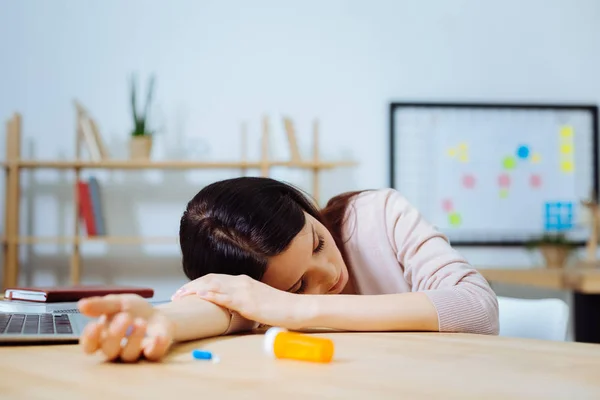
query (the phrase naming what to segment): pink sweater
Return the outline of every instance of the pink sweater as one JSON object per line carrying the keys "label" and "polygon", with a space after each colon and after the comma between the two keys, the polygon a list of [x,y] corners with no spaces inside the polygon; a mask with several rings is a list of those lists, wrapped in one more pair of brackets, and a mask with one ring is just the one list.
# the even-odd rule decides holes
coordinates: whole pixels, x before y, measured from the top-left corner
{"label": "pink sweater", "polygon": [[[393,189],[385,189],[363,192],[354,198],[348,208],[343,232],[347,257],[359,293],[365,295],[389,294],[416,291],[425,293],[432,302],[437,311],[440,331],[488,334],[498,334],[499,327],[497,298],[487,282],[448,242],[445,236],[424,220],[420,214],[406,199]],[[227,333],[250,328],[254,325],[234,314]]]}
{"label": "pink sweater", "polygon": [[485,279],[451,246],[446,238],[422,217],[418,211],[406,199],[393,189],[385,189],[360,193],[351,204],[347,212],[347,222],[344,227],[347,256],[359,293],[364,295],[387,294],[419,291],[427,294],[437,310],[440,331],[491,334],[498,334],[499,327],[497,298]]}

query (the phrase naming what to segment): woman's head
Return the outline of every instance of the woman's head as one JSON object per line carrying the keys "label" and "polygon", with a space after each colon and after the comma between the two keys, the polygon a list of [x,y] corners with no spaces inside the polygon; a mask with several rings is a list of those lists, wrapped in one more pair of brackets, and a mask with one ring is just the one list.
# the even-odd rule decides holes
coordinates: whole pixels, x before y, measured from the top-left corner
{"label": "woman's head", "polygon": [[209,273],[237,275],[244,274],[282,290],[307,293],[339,293],[348,281],[348,273],[341,254],[331,233],[325,226],[322,215],[312,202],[296,188],[270,178],[245,177],[216,182],[204,188],[189,202],[180,222],[180,240],[184,271],[188,278],[195,279]]}

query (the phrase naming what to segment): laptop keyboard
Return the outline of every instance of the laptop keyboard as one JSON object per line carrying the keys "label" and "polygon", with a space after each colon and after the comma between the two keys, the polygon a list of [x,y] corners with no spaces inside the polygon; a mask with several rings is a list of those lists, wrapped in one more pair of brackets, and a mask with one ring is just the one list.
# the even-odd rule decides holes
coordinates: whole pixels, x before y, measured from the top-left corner
{"label": "laptop keyboard", "polygon": [[67,314],[49,314],[51,313],[35,314],[0,313],[0,335],[5,334],[25,334],[69,334],[73,333],[71,323]]}

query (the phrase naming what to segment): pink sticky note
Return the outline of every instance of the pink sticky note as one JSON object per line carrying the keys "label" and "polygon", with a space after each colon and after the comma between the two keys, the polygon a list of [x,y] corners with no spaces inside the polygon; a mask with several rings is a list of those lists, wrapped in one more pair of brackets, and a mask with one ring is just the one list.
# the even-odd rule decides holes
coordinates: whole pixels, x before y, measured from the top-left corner
{"label": "pink sticky note", "polygon": [[537,188],[541,186],[542,184],[542,180],[541,176],[535,174],[530,177],[530,185],[535,188]]}
{"label": "pink sticky note", "polygon": [[452,200],[448,199],[444,199],[442,203],[442,207],[444,211],[449,213],[450,212],[454,209]]}
{"label": "pink sticky note", "polygon": [[463,177],[462,182],[464,187],[470,189],[474,187],[476,182],[474,175],[468,174]]}
{"label": "pink sticky note", "polygon": [[510,185],[510,176],[507,174],[501,174],[498,178],[498,183],[500,187],[504,188],[508,188]]}

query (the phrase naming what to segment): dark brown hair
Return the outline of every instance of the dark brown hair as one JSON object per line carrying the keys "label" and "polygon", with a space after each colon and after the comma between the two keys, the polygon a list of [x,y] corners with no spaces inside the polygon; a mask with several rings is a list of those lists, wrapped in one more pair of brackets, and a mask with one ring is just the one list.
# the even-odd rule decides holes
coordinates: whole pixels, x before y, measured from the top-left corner
{"label": "dark brown hair", "polygon": [[210,273],[217,273],[235,275],[246,275],[261,281],[266,269],[268,258],[283,252],[306,224],[304,211],[326,226],[331,233],[344,258],[346,258],[342,234],[342,228],[350,199],[359,192],[344,193],[331,199],[323,210],[318,209],[306,194],[293,186],[270,178],[242,177],[219,181],[205,187],[189,201],[180,221],[180,241],[183,269],[187,277],[192,280]]}

